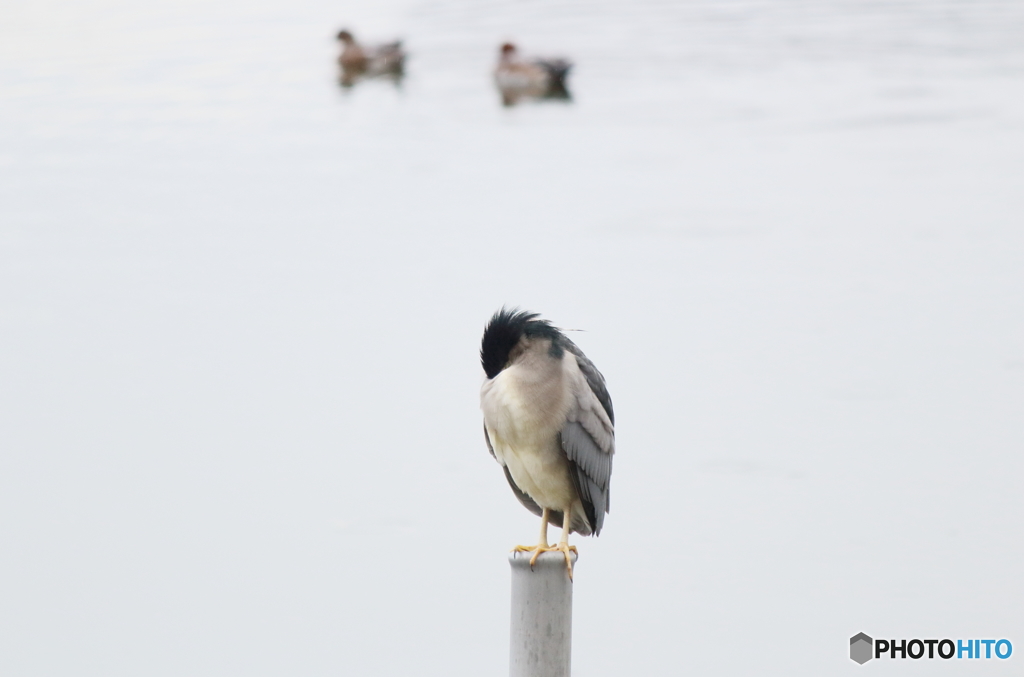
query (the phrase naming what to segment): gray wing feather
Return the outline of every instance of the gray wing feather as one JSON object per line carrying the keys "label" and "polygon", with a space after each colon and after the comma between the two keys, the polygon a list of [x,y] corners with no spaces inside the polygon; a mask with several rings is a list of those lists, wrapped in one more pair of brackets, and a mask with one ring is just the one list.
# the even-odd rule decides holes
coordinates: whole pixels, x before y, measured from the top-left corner
{"label": "gray wing feather", "polygon": [[560,433],[560,443],[570,463],[570,474],[579,495],[589,522],[589,526],[594,535],[598,535],[603,525],[605,515],[610,509],[610,480],[614,450],[614,433],[612,404],[602,375],[571,341],[567,349],[575,355],[584,381],[576,385],[576,400]]}
{"label": "gray wing feather", "polygon": [[580,370],[584,376],[590,389],[599,402],[606,413],[610,423],[614,426],[614,415],[612,402],[605,383],[604,377],[595,366],[572,341],[565,338],[565,348],[575,356]]}
{"label": "gray wing feather", "polygon": [[609,507],[609,483],[611,468],[611,455],[601,452],[583,427],[578,422],[570,422],[561,430],[560,441],[569,461],[570,475],[587,517],[587,524],[574,524],[573,529],[584,535],[599,534],[603,525],[604,517]]}

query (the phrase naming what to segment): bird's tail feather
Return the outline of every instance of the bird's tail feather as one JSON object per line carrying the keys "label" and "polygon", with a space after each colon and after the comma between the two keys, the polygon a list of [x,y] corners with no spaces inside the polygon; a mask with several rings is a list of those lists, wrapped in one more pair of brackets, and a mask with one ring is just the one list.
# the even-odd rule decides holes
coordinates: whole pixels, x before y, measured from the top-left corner
{"label": "bird's tail feather", "polygon": [[569,72],[572,67],[572,63],[563,59],[546,59],[535,62],[549,74],[553,86],[564,87],[566,78]]}

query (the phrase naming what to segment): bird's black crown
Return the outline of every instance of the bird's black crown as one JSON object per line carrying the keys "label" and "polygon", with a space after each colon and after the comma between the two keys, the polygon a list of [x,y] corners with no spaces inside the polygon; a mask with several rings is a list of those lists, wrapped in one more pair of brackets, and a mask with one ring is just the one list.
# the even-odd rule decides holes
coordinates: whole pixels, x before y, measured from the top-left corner
{"label": "bird's black crown", "polygon": [[481,362],[487,378],[491,379],[498,375],[507,365],[510,353],[517,344],[522,336],[548,338],[552,339],[551,354],[555,357],[561,357],[563,350],[560,342],[564,335],[548,321],[539,319],[539,314],[521,310],[517,308],[502,308],[493,315],[485,328],[481,344]]}

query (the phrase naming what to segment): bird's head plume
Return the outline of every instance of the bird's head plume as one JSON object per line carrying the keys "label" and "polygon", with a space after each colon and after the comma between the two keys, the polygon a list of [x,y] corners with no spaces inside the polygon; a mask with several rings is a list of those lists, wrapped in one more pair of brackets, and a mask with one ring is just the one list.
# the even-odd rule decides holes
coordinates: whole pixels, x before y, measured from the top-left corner
{"label": "bird's head plume", "polygon": [[559,330],[545,320],[539,319],[540,315],[516,308],[503,307],[493,315],[485,328],[481,343],[481,363],[488,379],[495,378],[508,364],[511,353],[523,336],[551,339],[555,356],[561,357],[561,348],[557,340],[562,336]]}

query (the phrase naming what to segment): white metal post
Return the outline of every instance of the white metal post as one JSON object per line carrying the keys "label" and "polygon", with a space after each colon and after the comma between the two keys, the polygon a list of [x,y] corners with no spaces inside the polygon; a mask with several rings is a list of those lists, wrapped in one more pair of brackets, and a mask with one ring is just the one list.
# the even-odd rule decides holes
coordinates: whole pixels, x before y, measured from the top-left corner
{"label": "white metal post", "polygon": [[[542,553],[531,571],[529,560],[532,553],[510,553],[511,577],[511,616],[510,677],[570,677],[571,660],[572,582],[569,578],[564,554],[557,552]],[[574,572],[576,558],[573,553]]]}

